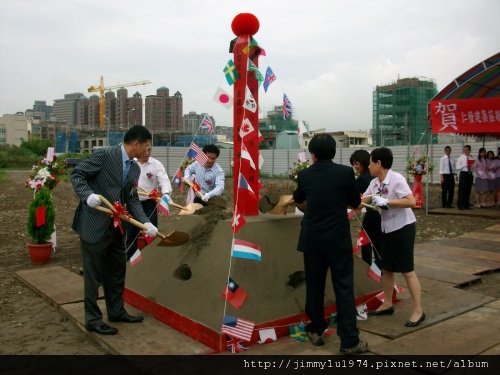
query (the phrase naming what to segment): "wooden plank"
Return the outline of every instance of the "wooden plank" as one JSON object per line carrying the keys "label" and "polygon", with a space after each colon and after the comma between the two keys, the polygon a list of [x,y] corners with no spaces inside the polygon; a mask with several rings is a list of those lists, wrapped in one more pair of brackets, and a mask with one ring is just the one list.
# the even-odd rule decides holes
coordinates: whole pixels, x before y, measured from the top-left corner
{"label": "wooden plank", "polygon": [[459,273],[474,275],[472,274],[478,274],[489,271],[489,267],[483,267],[463,264],[461,263],[420,256],[414,256],[414,261],[415,265],[418,265],[441,270],[451,271]]}
{"label": "wooden plank", "polygon": [[489,233],[489,231],[482,231],[480,232],[474,232],[466,233],[458,237],[461,238],[467,238],[497,242],[497,243],[496,247],[500,248],[500,244],[499,246],[498,243],[500,243],[500,236],[499,234],[495,232]]}
{"label": "wooden plank", "polygon": [[496,224],[498,225],[494,225],[490,227],[487,227],[486,230],[491,230],[496,231],[500,233],[500,224]]}
{"label": "wooden plank", "polygon": [[[470,254],[466,255],[460,254],[455,251],[451,251],[444,246],[431,246],[431,245],[424,248],[415,249],[415,255],[422,257],[437,259],[461,264],[480,267],[484,267],[488,269],[487,271],[494,271],[500,269],[500,261],[495,261],[477,258],[474,257]],[[496,253],[491,253],[496,255],[500,255]]]}
{"label": "wooden plank", "polygon": [[447,246],[439,244],[433,243],[426,243],[424,244],[419,244],[415,245],[415,254],[419,255],[421,250],[422,251],[430,250],[438,254],[452,254],[458,257],[465,257],[477,259],[482,259],[496,262],[500,262],[500,253],[497,253],[488,251],[472,249],[468,249],[455,246]]}
{"label": "wooden plank", "polygon": [[451,271],[433,268],[422,266],[415,264],[415,270],[418,276],[426,278],[449,283],[457,286],[464,285],[468,285],[481,279],[481,277],[476,275],[460,273]]}
{"label": "wooden plank", "polygon": [[430,242],[430,243],[443,245],[448,246],[453,246],[470,249],[495,252],[500,254],[500,246],[495,242],[468,238],[462,237],[457,237],[453,238],[449,238],[441,240],[435,241]]}

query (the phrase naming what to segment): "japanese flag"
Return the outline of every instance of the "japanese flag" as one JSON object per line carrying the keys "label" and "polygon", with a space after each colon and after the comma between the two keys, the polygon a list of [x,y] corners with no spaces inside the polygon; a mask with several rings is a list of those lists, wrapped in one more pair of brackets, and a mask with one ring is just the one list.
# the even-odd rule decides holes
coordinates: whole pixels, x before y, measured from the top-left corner
{"label": "japanese flag", "polygon": [[218,88],[218,89],[214,95],[213,100],[219,103],[224,106],[227,110],[231,109],[233,105],[233,99],[231,95],[221,88]]}

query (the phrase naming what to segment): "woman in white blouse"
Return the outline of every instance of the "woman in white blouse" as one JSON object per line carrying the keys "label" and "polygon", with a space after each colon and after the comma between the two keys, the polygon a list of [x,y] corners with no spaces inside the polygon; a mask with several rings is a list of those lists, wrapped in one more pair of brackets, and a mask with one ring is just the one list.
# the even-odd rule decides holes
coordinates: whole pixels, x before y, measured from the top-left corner
{"label": "woman in white blouse", "polygon": [[369,167],[370,173],[374,178],[363,196],[377,194],[371,198],[363,198],[364,203],[369,203],[371,199],[373,204],[381,208],[382,250],[382,283],[384,291],[384,301],[378,309],[368,312],[371,316],[386,315],[392,315],[394,311],[392,300],[395,281],[395,272],[401,272],[405,279],[412,297],[413,307],[412,313],[409,319],[405,324],[406,327],[415,327],[426,319],[421,306],[421,291],[420,284],[414,269],[414,246],[416,231],[416,218],[412,210],[415,206],[415,199],[406,180],[402,175],[391,170],[393,159],[392,151],[384,147],[372,150]]}

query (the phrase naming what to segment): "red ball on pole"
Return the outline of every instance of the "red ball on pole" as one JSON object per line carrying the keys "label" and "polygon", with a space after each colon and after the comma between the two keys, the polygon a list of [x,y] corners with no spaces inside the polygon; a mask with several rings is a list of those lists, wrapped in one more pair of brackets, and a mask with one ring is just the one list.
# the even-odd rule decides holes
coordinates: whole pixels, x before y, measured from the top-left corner
{"label": "red ball on pole", "polygon": [[247,35],[254,35],[258,32],[260,25],[259,21],[256,16],[250,13],[239,13],[233,20],[231,24],[231,28],[233,32],[236,36]]}

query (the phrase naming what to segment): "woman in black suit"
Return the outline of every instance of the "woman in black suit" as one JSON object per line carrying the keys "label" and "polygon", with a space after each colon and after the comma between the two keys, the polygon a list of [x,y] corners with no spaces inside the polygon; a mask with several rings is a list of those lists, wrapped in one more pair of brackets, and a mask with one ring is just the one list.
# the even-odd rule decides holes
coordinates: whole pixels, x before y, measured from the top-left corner
{"label": "woman in black suit", "polygon": [[[362,258],[368,265],[372,265],[372,248],[375,255],[375,262],[380,268],[380,255],[382,252],[382,243],[381,220],[380,214],[376,210],[368,209],[362,221],[362,227],[365,231],[371,243],[362,246]],[[350,156],[350,162],[351,164],[359,175],[356,180],[360,192],[364,193],[367,189],[371,181],[374,177],[370,174],[369,168],[370,158],[370,154],[365,150],[357,150]]]}

